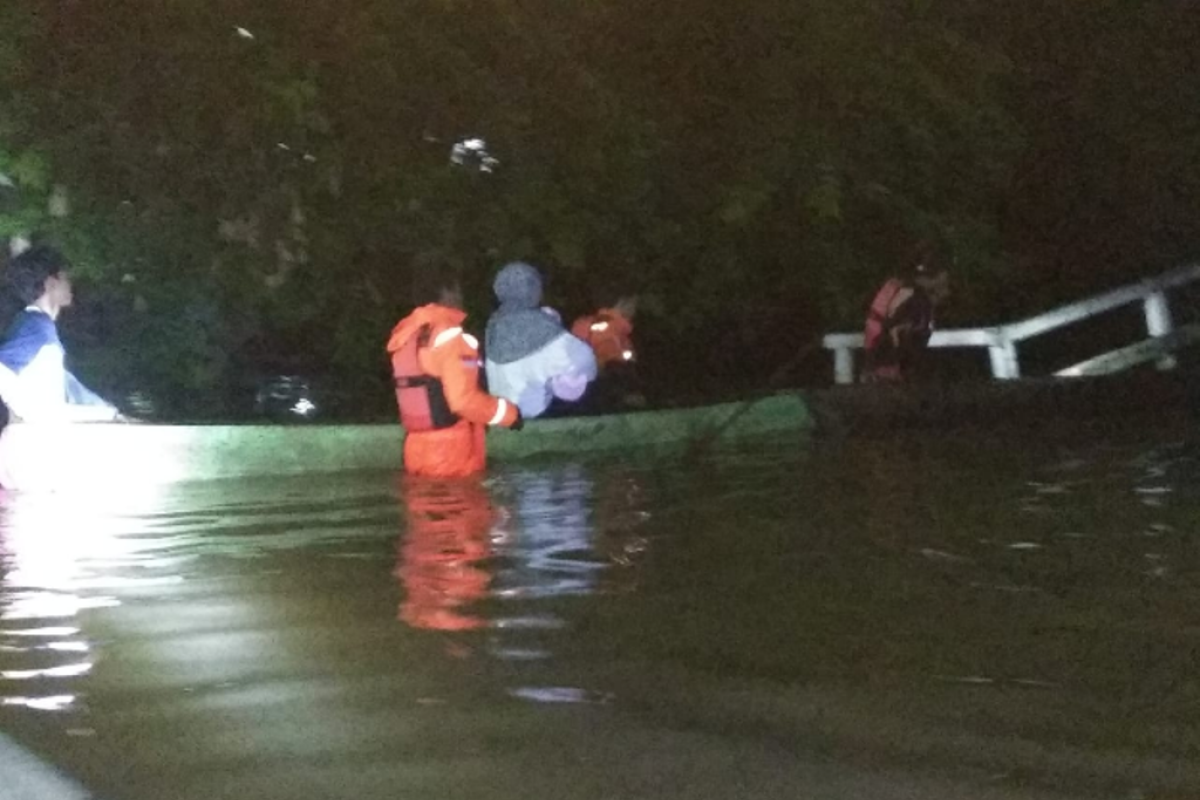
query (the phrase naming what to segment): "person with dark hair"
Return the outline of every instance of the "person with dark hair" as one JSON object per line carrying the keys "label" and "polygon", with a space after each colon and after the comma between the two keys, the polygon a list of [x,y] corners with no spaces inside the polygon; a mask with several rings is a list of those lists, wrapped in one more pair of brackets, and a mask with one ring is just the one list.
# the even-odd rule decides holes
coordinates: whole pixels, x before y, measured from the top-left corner
{"label": "person with dark hair", "polygon": [[430,265],[419,265],[414,280],[414,299],[418,307],[394,327],[386,348],[391,360],[400,421],[405,430],[404,463],[408,473],[442,478],[463,477],[482,471],[486,464],[486,425],[497,425],[519,430],[522,420],[517,406],[483,391],[479,385],[479,356],[477,340],[462,329],[467,314],[463,311],[460,284]]}
{"label": "person with dark hair", "polygon": [[485,343],[486,373],[490,390],[516,404],[527,419],[543,415],[555,398],[570,402],[578,401],[597,374],[596,359],[591,347],[565,329],[558,314],[542,305],[542,277],[536,268],[523,262],[513,262],[501,269],[494,280],[493,289],[500,305],[488,320]]}
{"label": "person with dark hair", "polygon": [[923,244],[917,248],[903,277],[890,279],[880,288],[870,305],[864,331],[865,366],[863,376],[864,382],[897,382],[911,379],[934,329],[936,307],[949,295],[949,275],[931,246]]}
{"label": "person with dark hair", "polygon": [[14,256],[8,264],[4,277],[8,289],[24,307],[16,316],[0,344],[0,395],[9,410],[11,422],[64,421],[113,421],[122,418],[118,409],[84,386],[65,366],[65,352],[57,330],[57,319],[62,310],[70,306],[73,300],[72,286],[68,272],[70,264],[60,252],[49,246],[37,245]]}

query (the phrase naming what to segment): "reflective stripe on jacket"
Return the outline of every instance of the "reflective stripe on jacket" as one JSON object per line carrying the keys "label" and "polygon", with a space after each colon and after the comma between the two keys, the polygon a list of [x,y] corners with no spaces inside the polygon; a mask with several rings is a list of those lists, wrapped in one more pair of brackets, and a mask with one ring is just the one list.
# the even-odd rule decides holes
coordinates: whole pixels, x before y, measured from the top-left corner
{"label": "reflective stripe on jacket", "polygon": [[635,355],[632,338],[633,326],[629,319],[615,309],[605,308],[598,311],[594,314],[581,317],[572,324],[571,333],[588,343],[594,351],[598,365],[602,367],[612,363],[632,361]]}

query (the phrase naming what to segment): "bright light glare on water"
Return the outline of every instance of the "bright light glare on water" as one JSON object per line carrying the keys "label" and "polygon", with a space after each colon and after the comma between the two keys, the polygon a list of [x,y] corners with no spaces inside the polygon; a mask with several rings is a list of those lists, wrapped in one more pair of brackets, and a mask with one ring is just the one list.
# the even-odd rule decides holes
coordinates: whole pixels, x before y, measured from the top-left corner
{"label": "bright light glare on water", "polygon": [[[139,515],[150,513],[159,507],[165,486],[126,487],[126,491],[100,491],[97,487],[59,486],[56,490],[8,493],[0,506],[0,642],[5,651],[22,655],[18,665],[0,670],[0,700],[5,705],[58,713],[72,705],[74,695],[62,692],[63,685],[86,677],[96,665],[94,660],[79,661],[80,654],[91,654],[95,649],[83,630],[83,621],[88,613],[121,605],[116,592],[146,585],[142,578],[125,574],[130,566],[154,564],[155,554],[141,552],[153,542],[140,535]],[[31,694],[27,686],[12,695],[4,691],[4,683],[45,685],[46,695]]]}
{"label": "bright light glare on water", "polygon": [[75,695],[52,695],[40,697],[16,696],[0,697],[0,706],[23,707],[38,711],[57,712],[69,709],[75,701]]}

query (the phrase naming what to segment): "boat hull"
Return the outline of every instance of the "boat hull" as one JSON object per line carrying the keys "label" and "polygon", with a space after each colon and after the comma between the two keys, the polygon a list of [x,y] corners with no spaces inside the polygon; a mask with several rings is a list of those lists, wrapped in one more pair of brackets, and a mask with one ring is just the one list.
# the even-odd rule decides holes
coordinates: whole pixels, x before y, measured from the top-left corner
{"label": "boat hull", "polygon": [[[6,464],[18,473],[45,475],[100,485],[115,480],[125,485],[364,470],[396,470],[402,467],[403,432],[398,424],[324,425],[233,425],[76,424],[52,433],[53,445],[47,448],[47,431],[33,425],[10,425],[2,434]],[[578,457],[679,447],[698,442],[725,442],[807,429],[812,422],[804,399],[796,394],[782,394],[755,400],[702,407],[532,421],[520,432],[492,429],[489,433],[489,460],[502,462],[539,457]]]}

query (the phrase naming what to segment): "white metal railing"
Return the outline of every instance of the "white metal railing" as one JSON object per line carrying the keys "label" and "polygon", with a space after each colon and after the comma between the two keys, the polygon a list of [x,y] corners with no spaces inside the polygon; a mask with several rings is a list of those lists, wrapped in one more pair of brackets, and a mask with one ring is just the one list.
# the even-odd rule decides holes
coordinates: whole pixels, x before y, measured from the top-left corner
{"label": "white metal railing", "polygon": [[[1056,372],[1057,376],[1067,377],[1117,371],[1148,360],[1156,360],[1161,368],[1170,368],[1175,363],[1168,353],[1169,349],[1200,340],[1200,331],[1189,325],[1177,330],[1173,324],[1167,297],[1168,291],[1200,280],[1200,264],[1194,264],[1053,310],[1022,321],[999,326],[935,331],[929,341],[929,347],[987,347],[993,377],[997,379],[1015,379],[1020,377],[1020,365],[1017,346],[1022,341],[1136,302],[1142,302],[1149,341],[1108,353]],[[853,384],[855,375],[855,351],[863,347],[863,333],[835,333],[824,336],[823,346],[834,353],[834,377],[837,384]]]}

